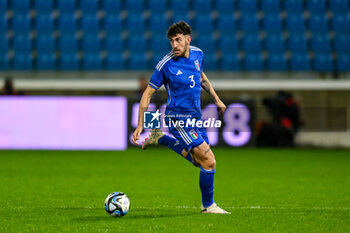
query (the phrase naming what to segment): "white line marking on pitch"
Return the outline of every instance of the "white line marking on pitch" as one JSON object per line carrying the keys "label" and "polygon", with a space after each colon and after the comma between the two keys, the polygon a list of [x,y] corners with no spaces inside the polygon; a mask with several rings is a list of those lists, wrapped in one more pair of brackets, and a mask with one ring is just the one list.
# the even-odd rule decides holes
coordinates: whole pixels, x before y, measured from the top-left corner
{"label": "white line marking on pitch", "polygon": [[[350,207],[326,207],[328,206],[320,207],[281,207],[261,206],[240,206],[236,207],[232,206],[224,206],[221,208],[232,209],[259,209],[278,210],[326,210],[350,210]],[[164,206],[154,207],[144,207],[138,206],[140,207],[133,207],[136,209],[157,209],[170,208],[174,208],[173,206],[163,205]],[[197,209],[200,207],[198,206],[187,206],[184,205],[180,206],[175,206],[175,208],[180,209]]]}

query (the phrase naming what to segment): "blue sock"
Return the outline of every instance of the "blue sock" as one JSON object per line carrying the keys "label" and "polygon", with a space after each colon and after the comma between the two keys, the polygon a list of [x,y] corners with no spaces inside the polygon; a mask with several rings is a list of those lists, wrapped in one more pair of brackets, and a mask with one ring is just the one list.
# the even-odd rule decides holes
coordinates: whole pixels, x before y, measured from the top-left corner
{"label": "blue sock", "polygon": [[[183,157],[185,157],[182,154],[183,149],[184,149],[176,139],[172,137],[165,135],[159,139],[158,142],[160,144],[164,145],[168,147]],[[187,156],[186,157],[186,158],[189,162],[193,163],[192,158],[189,152]]]}
{"label": "blue sock", "polygon": [[214,176],[216,169],[212,170],[206,170],[201,167],[200,170],[200,177],[199,181],[202,197],[202,203],[204,207],[208,207],[214,203],[213,197],[214,191]]}

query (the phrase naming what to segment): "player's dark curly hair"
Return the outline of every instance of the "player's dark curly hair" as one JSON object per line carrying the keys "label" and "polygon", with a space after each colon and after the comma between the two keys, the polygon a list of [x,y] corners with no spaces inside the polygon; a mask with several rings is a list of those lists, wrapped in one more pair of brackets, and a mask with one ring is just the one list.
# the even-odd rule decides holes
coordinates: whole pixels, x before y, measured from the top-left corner
{"label": "player's dark curly hair", "polygon": [[192,31],[190,25],[183,21],[180,21],[173,24],[169,27],[167,32],[167,36],[169,39],[177,35],[177,34],[190,35],[191,35]]}

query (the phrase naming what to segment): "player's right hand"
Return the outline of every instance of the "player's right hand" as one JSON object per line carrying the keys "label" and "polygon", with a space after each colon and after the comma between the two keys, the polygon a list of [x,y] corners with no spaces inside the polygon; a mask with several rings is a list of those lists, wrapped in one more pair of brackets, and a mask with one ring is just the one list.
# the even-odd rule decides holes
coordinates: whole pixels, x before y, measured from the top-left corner
{"label": "player's right hand", "polygon": [[134,144],[138,145],[140,144],[136,141],[139,140],[140,136],[140,133],[141,135],[143,129],[142,126],[141,127],[137,127],[134,132],[133,134],[132,141]]}

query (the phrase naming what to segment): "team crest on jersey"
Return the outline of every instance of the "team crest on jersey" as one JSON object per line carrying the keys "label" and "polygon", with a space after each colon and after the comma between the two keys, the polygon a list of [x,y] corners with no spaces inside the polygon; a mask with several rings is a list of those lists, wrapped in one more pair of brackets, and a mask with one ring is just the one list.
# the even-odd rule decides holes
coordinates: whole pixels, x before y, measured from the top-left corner
{"label": "team crest on jersey", "polygon": [[194,140],[198,138],[198,136],[197,132],[193,129],[189,131],[189,133],[192,139],[194,139]]}
{"label": "team crest on jersey", "polygon": [[199,71],[200,71],[199,61],[197,60],[195,60],[195,63],[194,61],[196,69]]}

